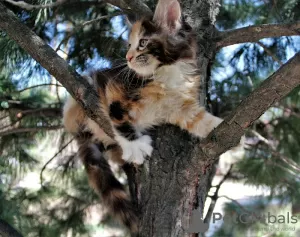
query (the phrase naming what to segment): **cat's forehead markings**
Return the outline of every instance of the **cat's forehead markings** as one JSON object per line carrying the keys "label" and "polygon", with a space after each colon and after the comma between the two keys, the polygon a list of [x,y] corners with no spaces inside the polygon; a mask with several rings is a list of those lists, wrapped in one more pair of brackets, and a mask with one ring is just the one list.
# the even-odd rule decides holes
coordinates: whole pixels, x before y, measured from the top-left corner
{"label": "cat's forehead markings", "polygon": [[134,23],[132,27],[130,35],[130,39],[128,40],[133,41],[134,41],[138,40],[143,31],[142,29],[142,25],[141,21],[137,21],[139,22]]}

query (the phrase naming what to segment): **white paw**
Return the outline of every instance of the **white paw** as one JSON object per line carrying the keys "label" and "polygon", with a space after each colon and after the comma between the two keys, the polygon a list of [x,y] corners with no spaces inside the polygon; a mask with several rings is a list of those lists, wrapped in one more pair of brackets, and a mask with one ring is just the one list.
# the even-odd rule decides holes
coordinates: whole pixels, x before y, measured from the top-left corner
{"label": "white paw", "polygon": [[133,141],[128,141],[127,139],[120,136],[116,136],[115,140],[116,139],[121,147],[123,151],[122,159],[128,162],[132,162],[137,164],[141,164],[144,162],[144,158],[147,156],[151,156],[153,149],[151,145],[152,140],[151,137],[147,135],[144,135]]}

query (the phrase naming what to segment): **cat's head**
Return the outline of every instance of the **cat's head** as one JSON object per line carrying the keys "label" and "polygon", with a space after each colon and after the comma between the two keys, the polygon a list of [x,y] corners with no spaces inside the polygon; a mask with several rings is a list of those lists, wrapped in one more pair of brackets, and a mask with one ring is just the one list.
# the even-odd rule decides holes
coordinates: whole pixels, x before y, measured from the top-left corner
{"label": "cat's head", "polygon": [[181,17],[181,10],[179,2],[176,0],[159,0],[154,15],[153,19],[143,19],[136,22],[133,25],[129,36],[128,49],[126,56],[128,66],[141,76],[150,76],[154,74],[157,68],[166,65],[171,65],[179,61],[192,60],[196,58],[196,40],[195,35],[192,29]]}

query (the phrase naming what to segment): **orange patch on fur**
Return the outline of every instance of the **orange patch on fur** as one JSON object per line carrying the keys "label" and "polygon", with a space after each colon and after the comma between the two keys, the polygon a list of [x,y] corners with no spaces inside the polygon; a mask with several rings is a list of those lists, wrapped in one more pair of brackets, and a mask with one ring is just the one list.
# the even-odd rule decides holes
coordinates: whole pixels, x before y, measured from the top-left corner
{"label": "orange patch on fur", "polygon": [[124,89],[123,89],[121,85],[111,82],[107,85],[105,92],[107,100],[107,104],[111,104],[114,101],[125,101]]}
{"label": "orange patch on fur", "polygon": [[122,158],[122,150],[120,146],[117,146],[112,149],[107,151],[106,154],[108,157],[108,159],[120,165],[120,166],[125,164],[125,162]]}
{"label": "orange patch on fur", "polygon": [[80,105],[74,102],[74,105],[71,107],[66,111],[65,110],[64,117],[63,117],[65,129],[69,132],[74,133],[78,132],[80,126],[84,124],[84,121],[86,117],[85,114],[84,110],[82,109]]}
{"label": "orange patch on fur", "polygon": [[204,109],[202,110],[194,117],[192,121],[187,123],[187,129],[190,130],[200,121],[202,120],[205,114],[206,113]]}
{"label": "orange patch on fur", "polygon": [[132,27],[130,35],[129,41],[133,40],[133,39],[138,37],[141,32],[141,21],[139,21],[135,22],[132,26]]}
{"label": "orange patch on fur", "polygon": [[147,85],[147,86],[142,89],[141,90],[141,94],[142,98],[149,98],[153,99],[158,100],[162,98],[166,95],[165,89],[162,83],[154,82],[152,82]]}

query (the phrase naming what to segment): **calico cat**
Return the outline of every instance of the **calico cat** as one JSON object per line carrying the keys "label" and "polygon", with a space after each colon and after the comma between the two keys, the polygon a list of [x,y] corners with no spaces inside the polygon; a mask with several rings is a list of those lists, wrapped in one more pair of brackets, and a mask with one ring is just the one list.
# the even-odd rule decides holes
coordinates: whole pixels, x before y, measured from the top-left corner
{"label": "calico cat", "polygon": [[222,120],[205,111],[199,104],[199,96],[200,76],[197,68],[196,55],[197,49],[195,33],[182,17],[180,5],[177,0],[159,0],[154,15],[152,19],[142,19],[133,24],[129,38],[128,51],[126,55],[127,64],[96,72],[91,75],[90,83],[94,83],[99,93],[99,102],[104,112],[110,120],[115,134],[115,139],[111,138],[92,120],[85,115],[84,111],[74,99],[69,98],[64,108],[64,123],[66,130],[74,134],[78,140],[79,148],[79,155],[86,168],[90,183],[106,204],[133,232],[137,230],[135,213],[129,199],[120,183],[113,175],[106,159],[112,159],[120,164],[125,162],[142,164],[146,156],[150,156],[152,152],[151,137],[146,134],[147,128],[164,123],[169,123],[177,125],[182,128],[199,137],[204,138],[216,127],[220,124]]}

